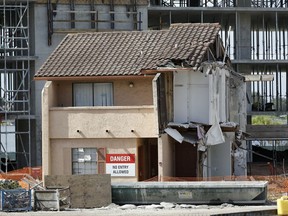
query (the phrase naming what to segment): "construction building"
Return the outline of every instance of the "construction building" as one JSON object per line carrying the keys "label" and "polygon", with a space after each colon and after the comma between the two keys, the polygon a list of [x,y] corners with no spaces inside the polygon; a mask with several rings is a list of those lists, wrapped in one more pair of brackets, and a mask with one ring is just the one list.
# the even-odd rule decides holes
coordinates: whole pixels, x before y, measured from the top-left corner
{"label": "construction building", "polygon": [[[222,27],[221,34],[226,53],[232,62],[235,71],[245,74],[259,75],[257,80],[254,75],[251,84],[247,84],[247,107],[245,127],[241,129],[247,133],[246,141],[241,144],[241,154],[244,161],[253,162],[256,155],[270,163],[274,171],[282,157],[284,165],[284,151],[280,151],[280,146],[285,150],[287,137],[287,79],[287,48],[288,28],[286,24],[288,2],[284,0],[212,0],[153,0],[149,1],[121,0],[1,0],[0,17],[1,69],[0,83],[1,89],[1,143],[2,161],[13,161],[16,167],[41,165],[41,93],[45,81],[34,82],[33,76],[50,54],[58,45],[67,33],[92,31],[145,30],[159,30],[167,28],[174,23],[220,23]],[[272,116],[282,119],[281,124],[268,125],[252,125],[252,119],[256,116]],[[255,152],[253,146],[256,140],[272,150],[266,153],[261,150]],[[246,174],[250,172],[250,166],[243,165],[243,169],[236,174]],[[262,80],[262,75],[273,75],[273,80]],[[2,168],[7,170],[8,166]]]}

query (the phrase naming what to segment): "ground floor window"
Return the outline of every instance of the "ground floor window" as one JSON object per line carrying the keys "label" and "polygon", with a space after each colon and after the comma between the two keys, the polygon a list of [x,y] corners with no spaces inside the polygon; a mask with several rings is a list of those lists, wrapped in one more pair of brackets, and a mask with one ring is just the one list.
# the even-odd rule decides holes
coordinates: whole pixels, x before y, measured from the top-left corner
{"label": "ground floor window", "polygon": [[89,174],[98,174],[97,158],[97,149],[95,148],[73,148],[72,151],[72,174],[76,175]]}

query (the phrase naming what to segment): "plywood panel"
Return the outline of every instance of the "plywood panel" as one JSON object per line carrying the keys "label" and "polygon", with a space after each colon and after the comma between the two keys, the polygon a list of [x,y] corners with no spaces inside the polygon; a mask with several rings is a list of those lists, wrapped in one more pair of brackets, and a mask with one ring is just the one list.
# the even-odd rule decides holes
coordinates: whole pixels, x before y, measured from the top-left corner
{"label": "plywood panel", "polygon": [[263,139],[276,139],[278,138],[287,139],[288,130],[288,126],[284,125],[247,125],[246,127],[246,131],[250,136],[249,135],[248,139],[254,139],[258,138]]}

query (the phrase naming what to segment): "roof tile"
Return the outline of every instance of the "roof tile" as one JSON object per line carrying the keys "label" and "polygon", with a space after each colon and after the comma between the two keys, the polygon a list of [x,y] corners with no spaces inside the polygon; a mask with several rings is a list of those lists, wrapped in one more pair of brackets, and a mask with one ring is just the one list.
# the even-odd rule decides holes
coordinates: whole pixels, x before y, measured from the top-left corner
{"label": "roof tile", "polygon": [[122,32],[81,33],[75,34],[68,34],[50,56],[34,76],[43,78],[54,77],[91,76],[102,76],[141,75],[141,70],[155,69],[166,64],[172,60],[186,61],[192,68],[198,67],[204,57],[209,45],[214,42],[221,28],[219,24],[215,23],[210,24],[190,23],[185,24],[172,24],[169,30],[162,31]]}

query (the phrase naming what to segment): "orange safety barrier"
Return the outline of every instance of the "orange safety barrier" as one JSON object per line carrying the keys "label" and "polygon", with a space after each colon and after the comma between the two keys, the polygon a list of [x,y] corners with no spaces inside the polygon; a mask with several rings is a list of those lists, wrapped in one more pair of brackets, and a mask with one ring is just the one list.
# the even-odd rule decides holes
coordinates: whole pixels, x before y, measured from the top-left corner
{"label": "orange safety barrier", "polygon": [[26,182],[22,181],[23,178],[28,175],[35,179],[40,180],[42,180],[42,167],[24,167],[24,168],[7,172],[8,173],[1,173],[0,175],[0,179],[7,179],[17,181],[22,188],[29,189],[29,185]]}

